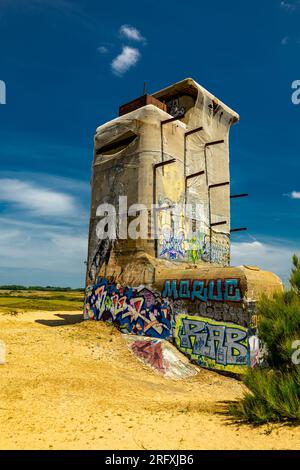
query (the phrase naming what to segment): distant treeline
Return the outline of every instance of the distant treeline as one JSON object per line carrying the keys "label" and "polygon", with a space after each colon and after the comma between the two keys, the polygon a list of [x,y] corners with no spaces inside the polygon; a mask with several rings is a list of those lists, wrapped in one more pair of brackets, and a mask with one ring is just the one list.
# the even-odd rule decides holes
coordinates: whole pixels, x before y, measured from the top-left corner
{"label": "distant treeline", "polygon": [[30,286],[28,287],[20,285],[0,285],[0,290],[24,290],[45,291],[59,291],[66,292],[64,291],[79,292],[84,292],[84,288],[77,288],[65,287],[45,286],[47,287],[39,286]]}

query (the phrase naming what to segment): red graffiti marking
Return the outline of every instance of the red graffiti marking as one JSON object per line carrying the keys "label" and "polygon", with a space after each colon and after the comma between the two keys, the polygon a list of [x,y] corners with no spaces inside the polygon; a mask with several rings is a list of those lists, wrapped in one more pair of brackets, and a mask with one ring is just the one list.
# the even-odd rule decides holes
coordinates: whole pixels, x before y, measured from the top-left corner
{"label": "red graffiti marking", "polygon": [[163,355],[162,346],[161,342],[153,341],[135,341],[131,346],[132,351],[136,354],[136,356],[160,372],[164,374],[166,371],[165,367],[163,363]]}

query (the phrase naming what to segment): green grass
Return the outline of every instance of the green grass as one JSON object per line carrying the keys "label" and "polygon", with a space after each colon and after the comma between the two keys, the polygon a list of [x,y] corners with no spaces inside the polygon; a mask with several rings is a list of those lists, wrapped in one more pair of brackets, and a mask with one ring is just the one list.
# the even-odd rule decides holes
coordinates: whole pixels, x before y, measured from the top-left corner
{"label": "green grass", "polygon": [[34,310],[41,311],[39,310],[55,311],[66,310],[64,311],[79,310],[83,310],[83,304],[84,296],[83,292],[71,291],[34,291],[26,290],[22,291],[10,290],[6,290],[0,291],[0,312],[9,313]]}
{"label": "green grass", "polygon": [[282,372],[277,370],[264,371],[259,369],[250,371],[245,378],[245,384],[248,388],[250,392],[246,393],[244,397],[239,403],[231,405],[229,410],[232,415],[239,420],[257,425],[272,422],[293,422],[298,424],[300,421],[300,366],[294,370]]}

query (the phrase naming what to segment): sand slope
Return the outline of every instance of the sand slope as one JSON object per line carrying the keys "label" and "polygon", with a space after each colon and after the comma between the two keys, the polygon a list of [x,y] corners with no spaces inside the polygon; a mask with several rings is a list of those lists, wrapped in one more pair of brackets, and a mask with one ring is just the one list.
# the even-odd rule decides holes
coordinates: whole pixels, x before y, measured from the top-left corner
{"label": "sand slope", "polygon": [[224,413],[224,402],[237,399],[243,392],[243,385],[238,381],[204,370],[195,376],[183,381],[176,381],[162,377],[133,357],[120,333],[107,324],[81,321],[81,312],[30,312],[16,315],[0,314],[0,340],[5,341],[7,348],[7,363],[0,367],[0,449],[9,449],[300,449],[300,428],[291,428],[283,426],[266,426],[257,428],[229,423]]}

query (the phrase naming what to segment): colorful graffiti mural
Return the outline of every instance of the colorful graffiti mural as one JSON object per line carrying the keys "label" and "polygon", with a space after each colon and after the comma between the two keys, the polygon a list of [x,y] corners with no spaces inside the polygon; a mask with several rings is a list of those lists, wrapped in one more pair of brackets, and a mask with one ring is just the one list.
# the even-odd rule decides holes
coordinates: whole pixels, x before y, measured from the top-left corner
{"label": "colorful graffiti mural", "polygon": [[198,262],[209,262],[226,266],[229,265],[230,259],[230,255],[229,240],[225,233],[218,236],[214,235],[213,237],[214,241],[210,242],[210,237],[203,231],[196,231],[189,239],[185,232],[189,231],[182,228],[175,232],[174,227],[168,226],[164,226],[160,229],[159,248],[159,257],[179,261],[188,261],[195,264]]}
{"label": "colorful graffiti mural", "polygon": [[185,241],[185,247],[187,255],[189,261],[193,262],[194,264],[203,259],[205,245],[204,240],[205,240],[205,236],[204,232],[196,232],[191,239]]}
{"label": "colorful graffiti mural", "polygon": [[[84,314],[85,319],[107,321],[115,325],[121,332],[140,336],[158,339],[168,339],[174,341],[178,349],[198,365],[208,368],[240,374],[245,372],[248,367],[254,367],[263,360],[263,350],[255,329],[250,328],[254,312],[253,304],[249,312],[244,301],[239,279],[189,280],[168,280],[164,282],[161,294],[144,286],[136,288],[122,287],[111,279],[98,278],[97,283],[87,289]],[[161,373],[166,373],[165,365],[161,360],[161,345],[157,342],[143,343],[138,340],[131,346],[134,353]]]}
{"label": "colorful graffiti mural", "polygon": [[176,260],[184,257],[184,249],[183,245],[184,239],[184,233],[182,232],[179,233],[177,239],[172,235],[169,230],[164,230],[162,234],[161,241],[160,257],[165,257],[172,260]]}
{"label": "colorful graffiti mural", "polygon": [[241,302],[242,298],[239,279],[219,279],[217,280],[179,280],[181,281],[173,280],[169,280],[165,281],[162,293],[162,298],[170,298],[174,300],[180,299],[191,300],[191,301],[198,300],[205,302],[209,301],[224,302]]}
{"label": "colorful graffiti mural", "polygon": [[234,324],[217,322],[206,318],[198,317],[194,317],[183,315],[179,315],[176,320],[176,343],[178,348],[192,360],[202,367],[241,374],[245,372],[249,363],[249,352],[248,333],[246,328]]}
{"label": "colorful graffiti mural", "polygon": [[226,266],[230,264],[230,236],[226,233],[211,231],[205,216],[205,209],[202,203],[195,203],[182,205],[165,198],[160,198],[158,214],[156,221],[159,235],[158,257],[178,261],[187,261],[195,264],[199,262],[208,262]]}
{"label": "colorful graffiti mural", "polygon": [[116,284],[105,279],[99,279],[96,285],[87,290],[84,313],[85,319],[108,321],[112,323],[125,333],[133,333],[139,335],[145,335],[160,338],[168,338],[170,335],[171,321],[171,308],[167,300],[162,300],[159,295],[144,287],[136,289],[127,287],[124,288]]}
{"label": "colorful graffiti mural", "polygon": [[201,259],[206,262],[209,262],[226,266],[230,264],[230,243],[229,238],[226,234],[218,235],[214,233],[211,240],[209,235],[206,235],[205,237],[203,254]]}

